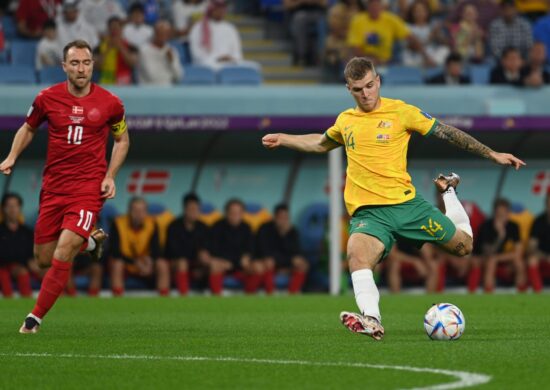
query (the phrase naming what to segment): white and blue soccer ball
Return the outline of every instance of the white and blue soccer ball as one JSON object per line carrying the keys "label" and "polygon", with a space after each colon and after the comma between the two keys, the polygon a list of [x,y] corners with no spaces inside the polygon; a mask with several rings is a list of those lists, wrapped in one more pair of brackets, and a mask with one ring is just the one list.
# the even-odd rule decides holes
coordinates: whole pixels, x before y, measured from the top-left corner
{"label": "white and blue soccer ball", "polygon": [[439,303],[434,305],[426,312],[424,319],[424,327],[428,337],[433,340],[455,340],[461,337],[465,328],[465,319],[463,314],[457,306],[449,303]]}

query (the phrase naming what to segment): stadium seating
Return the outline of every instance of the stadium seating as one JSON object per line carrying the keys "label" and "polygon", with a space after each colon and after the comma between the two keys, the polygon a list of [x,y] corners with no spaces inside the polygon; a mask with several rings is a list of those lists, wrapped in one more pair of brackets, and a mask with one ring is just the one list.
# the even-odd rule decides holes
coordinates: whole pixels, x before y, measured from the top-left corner
{"label": "stadium seating", "polygon": [[223,218],[223,214],[219,211],[215,209],[215,208],[211,203],[203,202],[201,205],[201,214],[199,220],[208,226],[212,226],[213,225],[222,218]]}
{"label": "stadium seating", "polygon": [[216,83],[216,76],[215,72],[211,69],[205,66],[195,65],[188,65],[184,67],[184,76],[181,82],[182,85],[211,85]]}
{"label": "stadium seating", "polygon": [[16,65],[26,65],[34,67],[35,63],[35,59],[37,43],[36,41],[31,41],[15,40],[11,42],[10,52],[11,54],[11,64]]}
{"label": "stadium seating", "polygon": [[66,80],[67,77],[61,66],[48,66],[50,67],[45,67],[41,69],[38,73],[38,78],[39,83],[44,84],[53,84],[62,82]]}
{"label": "stadium seating", "polygon": [[0,64],[4,64],[8,62],[8,51],[6,50],[1,50],[0,53]]}
{"label": "stadium seating", "polygon": [[19,66],[9,65],[3,64],[5,65],[0,65],[0,84],[34,84],[36,81],[36,77],[34,67],[30,66],[25,66],[21,65]]}
{"label": "stadium seating", "polygon": [[179,58],[182,65],[186,65],[191,63],[191,59],[189,49],[187,45],[175,40],[174,40],[170,42],[170,45],[176,49],[178,53]]}
{"label": "stadium seating", "polygon": [[229,66],[221,69],[218,73],[218,79],[219,83],[226,85],[257,85],[261,84],[262,80],[262,76],[258,70],[252,67],[242,66]]}
{"label": "stadium seating", "polygon": [[468,70],[471,80],[472,84],[476,84],[480,85],[489,84],[491,68],[491,66],[486,64],[481,64],[477,65],[471,64],[473,65],[469,65]]}
{"label": "stadium seating", "polygon": [[105,232],[109,233],[110,228],[114,220],[119,214],[119,213],[115,206],[110,203],[105,203],[99,216],[97,223],[98,227],[102,228]]}
{"label": "stadium seating", "polygon": [[258,231],[262,224],[271,220],[272,216],[270,212],[257,203],[246,203],[245,206],[245,212],[243,217],[244,221],[248,224],[254,233]]}
{"label": "stadium seating", "polygon": [[405,66],[397,66],[389,66],[383,74],[382,79],[383,84],[388,85],[420,85],[424,83],[421,71],[418,68]]}
{"label": "stadium seating", "polygon": [[319,260],[320,251],[322,246],[322,242],[325,236],[327,225],[329,209],[327,203],[314,203],[305,208],[299,219],[297,227],[300,233],[301,247],[305,256],[311,261],[315,262]]}
{"label": "stadium seating", "polygon": [[1,23],[4,34],[5,39],[9,41],[10,40],[14,39],[17,35],[17,31],[15,21],[13,17],[7,15],[3,15],[1,19]]}

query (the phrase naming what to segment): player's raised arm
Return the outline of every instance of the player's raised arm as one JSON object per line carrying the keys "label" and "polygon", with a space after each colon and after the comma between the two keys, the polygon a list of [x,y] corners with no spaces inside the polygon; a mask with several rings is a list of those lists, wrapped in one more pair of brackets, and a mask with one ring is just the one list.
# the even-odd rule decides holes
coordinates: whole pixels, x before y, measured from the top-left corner
{"label": "player's raised arm", "polygon": [[0,163],[0,172],[6,175],[12,174],[11,173],[14,165],[17,159],[24,149],[29,145],[33,138],[35,133],[35,129],[25,122],[19,129],[14,137],[11,148],[10,152],[5,160]]}
{"label": "player's raised arm", "polygon": [[501,165],[511,165],[517,170],[522,166],[527,164],[513,155],[508,153],[500,153],[493,150],[458,128],[440,122],[439,121],[434,129],[433,135],[450,143],[462,149],[467,151],[489,159]]}
{"label": "player's raised arm", "polygon": [[321,153],[327,152],[341,145],[330,139],[324,134],[293,135],[282,133],[278,133],[274,134],[267,134],[262,139],[262,145],[268,149],[274,149],[280,147],[285,147],[302,152]]}

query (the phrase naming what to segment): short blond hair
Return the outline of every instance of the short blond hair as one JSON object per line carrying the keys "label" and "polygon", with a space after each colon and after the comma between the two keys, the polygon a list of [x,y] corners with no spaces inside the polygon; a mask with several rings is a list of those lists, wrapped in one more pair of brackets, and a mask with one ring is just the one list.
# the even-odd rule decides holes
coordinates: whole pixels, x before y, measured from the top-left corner
{"label": "short blond hair", "polygon": [[346,81],[355,80],[360,80],[365,77],[368,72],[372,72],[375,76],[377,75],[375,67],[372,61],[364,57],[355,57],[348,61],[344,71],[344,76]]}

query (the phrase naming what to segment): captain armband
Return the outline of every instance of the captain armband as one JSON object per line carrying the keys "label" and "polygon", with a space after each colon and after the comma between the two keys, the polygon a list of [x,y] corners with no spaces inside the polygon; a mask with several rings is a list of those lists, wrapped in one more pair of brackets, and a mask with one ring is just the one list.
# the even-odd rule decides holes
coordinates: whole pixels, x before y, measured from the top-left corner
{"label": "captain armband", "polygon": [[123,117],[123,119],[119,122],[111,126],[111,131],[113,135],[113,136],[118,137],[125,133],[127,130],[127,125],[125,119],[125,117]]}

